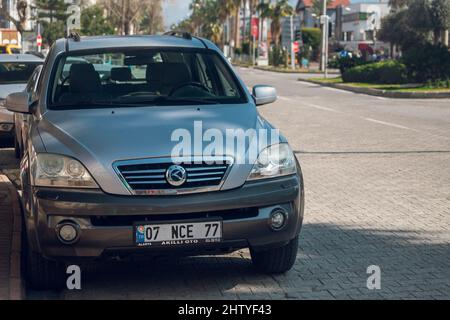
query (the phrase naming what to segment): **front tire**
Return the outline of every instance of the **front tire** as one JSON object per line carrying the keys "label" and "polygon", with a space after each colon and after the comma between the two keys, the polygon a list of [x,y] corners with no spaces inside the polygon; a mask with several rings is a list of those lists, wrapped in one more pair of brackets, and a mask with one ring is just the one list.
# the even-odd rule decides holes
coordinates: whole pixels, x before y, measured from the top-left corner
{"label": "front tire", "polygon": [[48,260],[38,253],[34,252],[27,245],[26,254],[26,269],[25,271],[29,286],[33,289],[38,290],[59,290],[63,289],[65,280],[64,275],[64,265],[55,261]]}
{"label": "front tire", "polygon": [[267,274],[280,274],[285,273],[291,270],[295,263],[298,251],[299,242],[299,238],[297,237],[284,246],[263,251],[257,251],[251,250],[252,261],[254,265],[258,271]]}

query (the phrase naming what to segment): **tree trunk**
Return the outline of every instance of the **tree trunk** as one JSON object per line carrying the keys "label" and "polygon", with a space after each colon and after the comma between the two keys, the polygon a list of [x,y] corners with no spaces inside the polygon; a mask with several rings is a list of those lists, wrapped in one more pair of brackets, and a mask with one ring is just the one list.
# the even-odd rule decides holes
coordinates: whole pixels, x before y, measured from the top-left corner
{"label": "tree trunk", "polygon": [[235,31],[234,29],[235,35],[235,48],[239,48],[240,46],[240,11],[240,7],[236,8],[235,17]]}
{"label": "tree trunk", "polygon": [[243,2],[243,31],[242,38],[244,42],[246,40],[247,32],[247,23],[246,25],[247,11],[246,9],[247,1],[245,0]]}

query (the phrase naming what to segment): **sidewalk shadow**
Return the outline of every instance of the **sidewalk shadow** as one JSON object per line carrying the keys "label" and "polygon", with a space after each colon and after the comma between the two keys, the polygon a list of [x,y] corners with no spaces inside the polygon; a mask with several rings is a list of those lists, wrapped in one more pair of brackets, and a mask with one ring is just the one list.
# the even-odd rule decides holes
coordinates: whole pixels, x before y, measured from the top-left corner
{"label": "sidewalk shadow", "polygon": [[[70,299],[236,299],[240,298],[253,299],[287,298],[298,299],[312,298],[363,299],[435,298],[450,299],[450,245],[448,236],[443,244],[419,237],[419,232],[408,230],[382,230],[352,229],[328,224],[306,224],[302,233],[300,249],[294,269],[285,275],[269,276],[259,274],[253,269],[247,250],[231,256],[218,257],[168,258],[143,262],[103,263],[83,270],[83,289],[79,291],[65,291],[53,295],[53,298]],[[372,292],[367,289],[367,268],[372,265],[378,265],[382,271],[382,290]],[[30,298],[40,298],[39,294],[31,293]]]}

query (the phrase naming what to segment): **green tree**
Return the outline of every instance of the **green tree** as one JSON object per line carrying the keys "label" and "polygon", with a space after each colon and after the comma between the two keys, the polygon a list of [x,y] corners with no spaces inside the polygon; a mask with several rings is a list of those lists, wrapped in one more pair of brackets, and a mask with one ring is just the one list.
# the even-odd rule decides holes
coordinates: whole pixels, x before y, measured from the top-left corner
{"label": "green tree", "polygon": [[144,13],[140,23],[140,31],[149,34],[155,34],[164,31],[164,21],[162,13],[163,9],[162,8],[162,0],[155,0],[150,3],[149,4],[147,9]]}
{"label": "green tree", "polygon": [[82,10],[81,15],[81,34],[86,36],[101,35],[105,35],[114,34],[114,27],[110,21],[104,17],[102,7],[98,5],[92,5]]}
{"label": "green tree", "polygon": [[[323,15],[323,0],[313,0],[312,11],[318,17],[322,15]],[[332,5],[334,1],[332,0],[327,1],[327,7],[333,6]]]}
{"label": "green tree", "polygon": [[38,12],[37,17],[38,22],[42,25],[43,29],[42,35],[44,44],[48,46],[52,45],[54,41],[65,36],[66,32],[66,20],[68,16],[66,12],[68,5],[62,0],[35,0],[35,6]]}
{"label": "green tree", "polygon": [[302,35],[303,47],[301,53],[302,56],[308,58],[308,59],[312,58],[312,59],[316,60],[318,55],[321,42],[321,30],[318,28],[303,28],[302,31]]}
{"label": "green tree", "polygon": [[432,0],[431,5],[431,12],[435,42],[438,42],[438,39],[443,43],[448,46],[448,31],[450,28],[450,0]]}
{"label": "green tree", "polygon": [[294,8],[290,5],[288,0],[278,0],[274,3],[268,2],[261,2],[257,8],[259,12],[262,19],[271,19],[271,24],[270,28],[271,28],[272,39],[275,45],[278,46],[280,41],[281,31],[281,19],[284,17],[290,16],[294,14]]}

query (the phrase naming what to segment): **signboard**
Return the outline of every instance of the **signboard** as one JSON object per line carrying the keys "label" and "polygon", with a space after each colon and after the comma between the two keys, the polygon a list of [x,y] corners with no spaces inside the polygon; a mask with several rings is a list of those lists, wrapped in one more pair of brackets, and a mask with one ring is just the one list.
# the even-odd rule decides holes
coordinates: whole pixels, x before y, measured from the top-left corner
{"label": "signboard", "polygon": [[295,54],[296,52],[296,54],[300,52],[300,45],[298,41],[294,41],[296,42],[293,42],[293,48]]}
{"label": "signboard", "polygon": [[37,39],[37,45],[38,47],[42,47],[42,38],[41,34],[38,34]]}
{"label": "signboard", "polygon": [[252,18],[251,25],[251,32],[253,37],[257,40],[259,39],[259,18]]}

